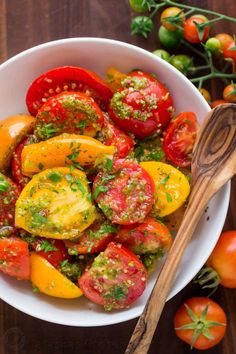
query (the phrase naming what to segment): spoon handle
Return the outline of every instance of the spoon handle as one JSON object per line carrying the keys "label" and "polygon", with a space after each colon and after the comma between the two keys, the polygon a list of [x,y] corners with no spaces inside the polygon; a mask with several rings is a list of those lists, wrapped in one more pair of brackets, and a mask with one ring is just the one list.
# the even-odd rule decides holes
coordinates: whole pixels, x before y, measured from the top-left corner
{"label": "spoon handle", "polygon": [[175,275],[183,254],[190,240],[198,222],[209,199],[208,191],[208,179],[204,179],[195,184],[184,218],[167,258],[162,269],[143,312],[138,321],[125,353],[126,354],[143,354],[147,353],[164,306],[173,282]]}

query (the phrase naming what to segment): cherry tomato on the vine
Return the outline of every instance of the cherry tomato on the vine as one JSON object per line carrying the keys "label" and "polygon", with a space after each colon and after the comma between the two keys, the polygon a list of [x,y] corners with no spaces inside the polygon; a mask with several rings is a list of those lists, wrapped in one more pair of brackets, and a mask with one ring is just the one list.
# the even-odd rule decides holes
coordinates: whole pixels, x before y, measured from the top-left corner
{"label": "cherry tomato on the vine", "polygon": [[229,43],[233,41],[233,37],[230,35],[226,33],[219,33],[221,34],[217,34],[214,38],[218,39],[220,43],[220,48],[223,52],[224,47]]}
{"label": "cherry tomato on the vine", "polygon": [[211,105],[210,105],[212,109],[219,105],[223,104],[228,103],[227,101],[220,99],[221,100],[216,100],[211,103]]}
{"label": "cherry tomato on the vine", "polygon": [[236,44],[234,40],[226,44],[223,50],[224,58],[227,59],[232,59],[236,64]]}
{"label": "cherry tomato on the vine", "polygon": [[183,11],[183,10],[177,7],[167,7],[161,14],[161,18],[160,16],[161,22],[161,23],[166,29],[170,31],[174,31],[178,30],[178,26],[182,26],[184,24],[185,18]]}
{"label": "cherry tomato on the vine", "polygon": [[203,42],[205,42],[209,34],[210,27],[207,24],[204,28],[203,25],[204,27],[204,23],[208,22],[201,17],[197,16],[193,16],[186,20],[184,27],[184,38],[189,42],[195,44]]}
{"label": "cherry tomato on the vine", "polygon": [[181,30],[171,31],[167,30],[164,26],[161,26],[158,33],[159,39],[161,44],[165,47],[170,49],[171,48],[177,48],[180,44],[182,37],[183,37],[182,32]]}
{"label": "cherry tomato on the vine", "polygon": [[223,92],[223,96],[224,100],[228,101],[226,102],[236,103],[236,84],[234,83],[229,84],[231,85],[226,86]]}
{"label": "cherry tomato on the vine", "polygon": [[207,297],[194,297],[189,299],[182,304],[175,315],[174,320],[174,326],[176,335],[185,342],[191,345],[191,347],[202,350],[211,348],[220,342],[225,335],[227,320],[224,310],[215,302]]}
{"label": "cherry tomato on the vine", "polygon": [[193,66],[193,60],[190,56],[183,54],[179,54],[173,56],[170,61],[171,64],[185,75],[187,75],[190,71],[191,73],[191,69]]}
{"label": "cherry tomato on the vine", "polygon": [[209,91],[204,88],[200,88],[199,91],[208,103],[212,102],[211,101],[211,96]]}
{"label": "cherry tomato on the vine", "polygon": [[148,5],[142,0],[129,0],[130,6],[131,7],[133,11],[140,13],[145,12],[148,10]]}
{"label": "cherry tomato on the vine", "polygon": [[215,53],[219,51],[221,47],[221,45],[220,41],[216,38],[212,37],[207,40],[205,45],[207,50],[208,50],[213,53]]}
{"label": "cherry tomato on the vine", "polygon": [[154,51],[153,50],[153,54],[156,56],[157,56],[166,61],[169,61],[170,57],[171,57],[169,53],[166,51],[162,49],[158,49]]}

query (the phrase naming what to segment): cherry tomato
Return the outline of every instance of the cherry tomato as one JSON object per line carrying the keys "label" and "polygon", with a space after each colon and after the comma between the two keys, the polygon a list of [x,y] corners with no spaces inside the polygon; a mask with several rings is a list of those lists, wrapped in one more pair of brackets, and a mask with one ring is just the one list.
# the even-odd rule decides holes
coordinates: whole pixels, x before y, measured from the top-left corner
{"label": "cherry tomato", "polygon": [[227,101],[220,99],[222,100],[216,100],[212,102],[210,106],[211,106],[212,109],[219,105],[223,104],[228,103]]}
{"label": "cherry tomato", "polygon": [[157,56],[166,61],[169,61],[170,57],[171,57],[169,53],[165,50],[161,49],[156,49],[158,50],[153,51],[153,53],[156,57]]}
{"label": "cherry tomato", "polygon": [[[221,307],[215,302],[207,297],[194,297],[189,299],[182,305],[180,307],[174,317],[174,326],[176,335],[185,342],[191,345],[191,347],[202,350],[211,348],[221,341],[225,334],[227,322],[225,313]],[[191,325],[191,330],[187,327]]]}
{"label": "cherry tomato", "polygon": [[51,97],[59,93],[66,91],[78,91],[83,92],[95,99],[96,103],[104,109],[106,109],[112,96],[111,90],[101,78],[91,71],[78,67],[66,66],[56,68],[44,73],[33,81],[28,90],[26,97],[26,103],[29,111],[32,115],[36,115],[40,107]]}
{"label": "cherry tomato", "polygon": [[152,217],[147,217],[142,224],[138,224],[126,226],[122,226],[114,240],[115,241],[122,244],[128,248],[132,251],[137,254],[153,253],[157,253],[163,256],[170,248],[172,244],[172,240],[171,235],[169,230],[162,222],[158,221]]}
{"label": "cherry tomato", "polygon": [[109,146],[111,145],[115,146],[116,150],[115,155],[116,158],[125,158],[132,150],[134,146],[134,140],[120,129],[114,125],[107,119],[105,118],[104,122],[104,126],[101,133],[103,137],[104,144]]}
{"label": "cherry tomato", "polygon": [[226,102],[236,103],[236,84],[234,83],[229,84],[231,85],[226,86],[223,92],[223,96],[224,100],[228,101]]}
{"label": "cherry tomato", "polygon": [[165,47],[169,49],[173,49],[177,48],[180,44],[183,37],[183,34],[181,30],[171,31],[168,30],[163,26],[162,25],[159,29],[158,36],[161,44]]}
{"label": "cherry tomato", "polygon": [[195,44],[203,42],[205,42],[209,34],[210,27],[208,26],[204,27],[202,36],[199,33],[199,32],[198,28],[196,24],[201,25],[205,23],[207,21],[202,18],[195,16],[193,16],[186,20],[184,27],[184,38],[189,42]]}
{"label": "cherry tomato", "polygon": [[115,123],[119,127],[126,132],[131,132],[137,137],[142,139],[156,132],[160,132],[162,128],[168,124],[171,118],[171,114],[173,111],[173,103],[171,95],[165,86],[153,77],[140,71],[136,71],[132,73],[122,82],[123,88],[116,93],[114,95],[111,101],[109,112],[110,117]]}
{"label": "cherry tomato", "polygon": [[109,221],[105,221],[103,217],[103,220],[98,220],[91,226],[85,230],[79,238],[77,242],[65,241],[66,246],[69,250],[69,253],[82,254],[97,253],[104,250],[108,244],[111,242],[114,237],[116,232],[117,232],[117,228],[110,223]]}
{"label": "cherry tomato", "polygon": [[200,88],[199,91],[208,103],[212,102],[211,101],[211,96],[209,91],[204,88]]}
{"label": "cherry tomato", "polygon": [[133,11],[140,13],[145,12],[148,10],[148,5],[142,0],[129,0],[130,6],[131,7]]}
{"label": "cherry tomato", "polygon": [[178,54],[180,55],[175,55],[171,58],[170,62],[171,64],[185,75],[186,75],[191,71],[190,68],[193,67],[193,60],[190,56],[182,54]]}
{"label": "cherry tomato", "polygon": [[37,119],[36,126],[34,133],[39,139],[45,140],[62,133],[68,133],[81,134],[93,136],[101,129],[104,120],[102,112],[98,106],[91,97],[89,97],[84,94],[77,92],[64,92],[50,98],[39,110],[36,119]]}
{"label": "cherry tomato", "polygon": [[228,288],[236,288],[236,271],[235,273],[236,265],[236,230],[228,231],[222,233],[214,249],[207,262],[207,266],[212,267],[218,274],[220,278],[220,284]]}
{"label": "cherry tomato", "polygon": [[215,38],[217,37],[211,37],[213,38],[209,38],[206,42],[205,45],[208,50],[213,53],[214,53],[218,52],[221,48],[221,44],[219,40],[219,39]]}
{"label": "cherry tomato", "polygon": [[105,251],[100,253],[95,259],[91,267],[79,278],[78,283],[85,296],[97,304],[104,306],[105,310],[125,308],[135,301],[139,297],[141,296],[146,286],[147,276],[145,268],[136,255],[129,250],[117,243],[111,242],[107,247]]}
{"label": "cherry tomato", "polygon": [[168,159],[172,161],[176,165],[180,167],[185,167],[191,165],[191,155],[196,136],[198,126],[196,117],[193,112],[183,112],[178,115],[170,124],[167,129],[164,137],[163,146],[165,152]]}
{"label": "cherry tomato", "polygon": [[220,33],[215,36],[215,38],[219,40],[220,44],[220,48],[223,52],[225,45],[233,41],[233,37],[230,35],[226,33]]}
{"label": "cherry tomato", "polygon": [[93,184],[93,194],[94,198],[108,219],[115,223],[123,225],[128,225],[143,221],[151,209],[154,199],[154,183],[152,179],[145,170],[136,163],[128,160],[121,159],[114,162],[112,170],[108,171],[100,172],[96,177]]}
{"label": "cherry tomato", "polygon": [[20,280],[24,280],[29,279],[30,273],[30,263],[29,258],[28,243],[16,237],[11,237],[9,238],[0,238],[0,270],[6,274],[15,277]]}
{"label": "cherry tomato", "polygon": [[20,189],[12,180],[1,173],[0,174],[0,227],[9,226],[14,226],[15,222],[14,223],[15,209],[15,205],[20,193]]}
{"label": "cherry tomato", "polygon": [[230,58],[231,59],[236,63],[236,45],[234,40],[230,42],[225,45],[223,51],[224,58],[226,59]]}
{"label": "cherry tomato", "polygon": [[185,18],[183,11],[183,10],[177,7],[167,7],[161,14],[161,18],[160,16],[161,23],[166,29],[170,31],[174,31],[178,30],[178,27],[176,25],[180,26],[184,24]]}
{"label": "cherry tomato", "polygon": [[41,238],[37,237],[33,243],[30,244],[37,253],[39,255],[45,259],[56,268],[59,269],[62,261],[67,260],[71,260],[71,258],[68,254],[67,250],[63,241],[59,240],[48,240],[44,238]]}

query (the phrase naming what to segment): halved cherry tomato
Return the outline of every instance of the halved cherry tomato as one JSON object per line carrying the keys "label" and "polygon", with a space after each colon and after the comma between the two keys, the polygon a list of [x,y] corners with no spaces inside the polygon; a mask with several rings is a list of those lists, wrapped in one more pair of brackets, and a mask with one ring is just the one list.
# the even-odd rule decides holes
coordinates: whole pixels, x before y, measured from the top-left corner
{"label": "halved cherry tomato", "polygon": [[60,240],[49,240],[42,238],[36,237],[34,242],[31,243],[31,245],[38,255],[44,258],[51,264],[56,268],[59,269],[62,261],[67,260],[71,260],[71,258],[68,253],[66,248],[64,242]]}
{"label": "halved cherry tomato", "polygon": [[194,143],[196,138],[197,130],[198,126],[196,117],[193,112],[183,112],[178,115],[170,124],[167,129],[164,136],[163,147],[165,152],[168,159],[173,162],[176,166],[183,167],[189,166],[191,163],[191,155]]}
{"label": "halved cherry tomato", "polygon": [[20,189],[19,188],[11,179],[0,173],[0,227],[9,226],[14,226],[15,205],[20,193]]}
{"label": "halved cherry tomato", "polygon": [[109,146],[112,145],[116,147],[115,157],[119,159],[120,158],[125,158],[132,150],[134,146],[134,140],[120,129],[114,125],[107,119],[105,118],[104,122],[104,126],[101,133],[102,133],[104,144]]}
{"label": "halved cherry tomato", "polygon": [[224,88],[223,95],[224,98],[227,102],[236,103],[236,84],[234,83],[230,83],[232,84],[228,85]]}
{"label": "halved cherry tomato", "polygon": [[205,42],[209,34],[210,28],[209,26],[204,27],[202,37],[199,33],[199,31],[196,24],[201,25],[208,21],[201,18],[198,16],[193,16],[186,20],[186,21],[184,25],[184,38],[189,42],[194,44],[198,43]]}
{"label": "halved cherry tomato", "polygon": [[66,91],[78,91],[86,93],[86,95],[90,96],[104,109],[106,109],[112,96],[112,93],[110,89],[106,84],[98,75],[91,71],[78,67],[66,66],[56,68],[44,73],[33,81],[28,90],[26,97],[26,103],[29,111],[32,115],[36,115],[41,106],[51,97],[59,93]]}
{"label": "halved cherry tomato", "polygon": [[30,263],[29,258],[28,243],[16,237],[11,237],[9,238],[0,238],[0,270],[6,274],[15,277],[20,280],[25,280],[29,279],[30,273]]}
{"label": "halved cherry tomato", "polygon": [[16,205],[15,220],[16,226],[20,227],[34,235],[48,238],[59,239],[67,239],[79,237],[80,233],[93,223],[97,216],[96,208],[91,201],[91,197],[86,176],[82,171],[76,169],[72,170],[68,167],[57,167],[59,168],[48,169],[34,176],[29,183],[25,186],[18,199]]}
{"label": "halved cherry tomato", "polygon": [[95,259],[91,267],[79,278],[78,283],[84,294],[88,298],[92,301],[100,305],[104,306],[105,310],[125,308],[135,301],[143,292],[146,286],[147,276],[146,269],[137,257],[137,256],[120,244],[112,242],[107,246],[105,251],[100,253]]}
{"label": "halved cherry tomato", "polygon": [[227,320],[225,313],[219,305],[208,297],[194,297],[187,300],[178,310],[174,318],[174,326],[176,335],[185,342],[191,345],[191,347],[202,350],[211,348],[220,342],[225,335]]}
{"label": "halved cherry tomato", "polygon": [[211,105],[210,105],[212,109],[221,104],[223,104],[228,103],[228,102],[222,99],[218,100],[216,100],[211,103]]}
{"label": "halved cherry tomato", "polygon": [[171,235],[168,229],[162,222],[158,221],[152,217],[147,217],[142,224],[138,224],[126,226],[122,226],[114,240],[114,241],[122,244],[128,248],[132,251],[137,254],[153,253],[157,253],[163,255],[169,250],[172,244],[172,240]]}
{"label": "halved cherry tomato", "polygon": [[119,71],[119,70],[113,67],[109,67],[107,70],[106,75],[107,79],[106,80],[108,84],[112,91],[112,92],[116,92],[117,90],[121,88],[122,84],[122,80],[126,78],[127,76],[128,75],[124,73]]}
{"label": "halved cherry tomato", "polygon": [[61,133],[67,133],[82,134],[90,136],[94,136],[98,130],[100,131],[104,121],[103,114],[99,107],[92,98],[78,92],[64,92],[54,96],[47,101],[39,110],[36,117],[36,125],[34,133],[39,139],[45,140]]}
{"label": "halved cherry tomato", "polygon": [[143,221],[149,212],[154,201],[154,183],[152,179],[144,169],[135,162],[123,159],[114,161],[113,168],[109,171],[100,172],[96,177],[93,184],[93,194],[94,198],[108,219],[117,224],[126,225],[132,224]]}
{"label": "halved cherry tomato", "polygon": [[122,81],[123,86],[112,98],[109,110],[109,115],[116,125],[126,132],[131,132],[137,137],[142,139],[156,132],[156,133],[161,132],[162,128],[166,126],[170,121],[173,110],[173,102],[170,94],[166,87],[156,79],[149,75],[140,71],[130,73],[127,78]]}
{"label": "halved cherry tomato", "polygon": [[236,63],[236,44],[234,40],[230,42],[225,45],[223,51],[224,58],[226,59],[230,58],[231,59]]}
{"label": "halved cherry tomato", "polygon": [[95,223],[85,230],[76,242],[64,241],[66,245],[69,249],[69,253],[88,254],[93,253],[97,253],[105,249],[109,242],[111,242],[115,235],[117,228],[108,221],[103,219],[95,221]]}
{"label": "halved cherry tomato", "polygon": [[220,33],[216,35],[215,38],[219,40],[220,44],[220,48],[223,52],[225,46],[229,43],[233,41],[233,37],[230,35],[226,33]]}

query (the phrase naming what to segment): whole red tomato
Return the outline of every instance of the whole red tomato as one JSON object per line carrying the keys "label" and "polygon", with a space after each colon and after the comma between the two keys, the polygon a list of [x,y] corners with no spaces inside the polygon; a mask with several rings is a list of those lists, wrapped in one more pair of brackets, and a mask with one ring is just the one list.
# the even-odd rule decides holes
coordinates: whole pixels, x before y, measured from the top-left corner
{"label": "whole red tomato", "polygon": [[224,336],[226,331],[227,319],[224,311],[218,304],[207,297],[194,297],[189,299],[182,304],[175,315],[174,320],[174,327],[176,335],[185,342],[191,345],[191,347],[202,350],[211,348],[220,342]]}
{"label": "whole red tomato", "polygon": [[229,59],[229,58],[233,60],[236,64],[236,44],[234,40],[226,44],[223,50],[224,58]]}
{"label": "whole red tomato", "polygon": [[201,18],[197,16],[192,16],[194,17],[191,17],[187,20],[186,21],[184,25],[184,38],[189,42],[195,44],[203,42],[205,42],[209,34],[210,27],[209,26],[205,26],[203,29],[203,32],[201,36],[200,31],[200,27],[199,29],[197,25],[201,25],[205,23],[206,21],[201,16]]}

